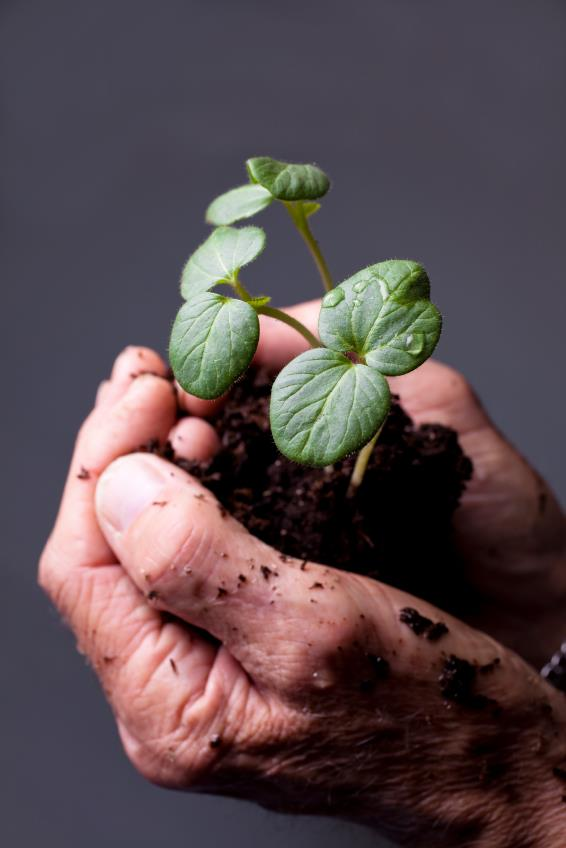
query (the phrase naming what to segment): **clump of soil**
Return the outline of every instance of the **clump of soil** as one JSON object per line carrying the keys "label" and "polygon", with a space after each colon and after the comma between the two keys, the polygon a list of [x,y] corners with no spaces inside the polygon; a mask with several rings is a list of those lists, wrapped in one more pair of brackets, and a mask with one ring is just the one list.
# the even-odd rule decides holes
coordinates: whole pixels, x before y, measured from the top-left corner
{"label": "clump of soil", "polygon": [[460,570],[451,542],[451,518],[473,469],[470,460],[463,453],[454,430],[432,423],[416,427],[395,399],[362,483],[354,499],[345,497],[355,459],[351,456],[327,469],[306,468],[286,460],[276,449],[270,431],[268,415],[271,379],[265,372],[250,370],[236,386],[214,423],[220,437],[222,450],[206,464],[179,460],[179,464],[209,487],[224,507],[258,537],[289,556],[307,559],[372,576],[455,610]]}
{"label": "clump of soil", "polygon": [[406,607],[400,610],[399,620],[405,624],[418,636],[424,636],[427,640],[435,642],[447,635],[449,630],[446,624],[441,621],[435,622],[419,613],[418,610],[411,607]]}
{"label": "clump of soil", "polygon": [[498,707],[497,702],[490,698],[475,691],[475,687],[478,670],[483,673],[494,670],[498,663],[491,663],[486,666],[478,667],[467,661],[454,655],[451,655],[444,660],[441,673],[438,680],[443,698],[447,701],[451,701],[473,709],[483,709],[488,706]]}

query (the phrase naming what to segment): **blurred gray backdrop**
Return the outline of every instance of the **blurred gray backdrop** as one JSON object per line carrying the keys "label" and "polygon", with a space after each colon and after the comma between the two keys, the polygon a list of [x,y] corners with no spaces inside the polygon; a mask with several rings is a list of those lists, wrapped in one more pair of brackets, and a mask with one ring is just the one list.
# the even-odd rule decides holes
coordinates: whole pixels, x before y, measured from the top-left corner
{"label": "blurred gray backdrop", "polygon": [[[0,4],[2,285],[3,407],[2,655],[1,718],[3,780],[0,840],[8,848],[124,848],[171,844],[215,848],[243,846],[374,846],[375,838],[364,830],[332,822],[283,818],[241,803],[170,793],[147,785],[124,760],[108,709],[93,676],[34,582],[37,558],[53,519],[76,430],[119,349],[132,341],[165,350],[169,327],[178,303],[177,281],[183,261],[206,234],[202,213],[211,197],[244,180],[243,161],[251,154],[320,162],[335,183],[314,223],[337,280],[378,259],[405,255],[426,263],[446,325],[438,354],[470,376],[498,423],[564,496],[566,477],[562,456],[566,404],[563,379],[566,251],[563,208],[566,194],[566,4],[561,0],[279,0],[5,0]],[[281,304],[317,295],[318,282],[303,247],[279,209],[264,215],[271,246],[247,277]]]}

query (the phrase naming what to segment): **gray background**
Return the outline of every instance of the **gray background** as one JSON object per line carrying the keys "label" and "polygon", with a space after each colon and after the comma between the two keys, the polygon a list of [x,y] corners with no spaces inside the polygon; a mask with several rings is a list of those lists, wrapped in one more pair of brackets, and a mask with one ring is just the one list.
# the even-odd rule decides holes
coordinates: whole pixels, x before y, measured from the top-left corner
{"label": "gray background", "polygon": [[[561,459],[565,409],[563,366],[566,249],[563,210],[566,193],[566,6],[562,0],[374,0],[269,2],[265,0],[49,0],[6,0],[0,5],[3,106],[1,159],[3,376],[10,400],[3,402],[2,661],[2,772],[0,836],[4,846],[144,848],[171,843],[202,848],[256,844],[307,846],[375,845],[367,832],[331,822],[284,819],[243,804],[165,792],[146,785],[123,759],[110,716],[92,674],[75,651],[73,641],[33,583],[36,560],[53,518],[75,432],[116,353],[129,341],[164,349],[177,302],[177,279],[182,263],[206,233],[201,214],[210,198],[243,179],[242,160],[255,154],[319,161],[334,179],[334,188],[314,223],[337,279],[383,257],[410,256],[426,263],[446,322],[439,355],[468,373],[498,422],[564,496],[566,475]],[[318,294],[317,279],[281,211],[273,208],[261,220],[269,229],[270,248],[245,278],[258,290],[274,294],[280,305]]]}

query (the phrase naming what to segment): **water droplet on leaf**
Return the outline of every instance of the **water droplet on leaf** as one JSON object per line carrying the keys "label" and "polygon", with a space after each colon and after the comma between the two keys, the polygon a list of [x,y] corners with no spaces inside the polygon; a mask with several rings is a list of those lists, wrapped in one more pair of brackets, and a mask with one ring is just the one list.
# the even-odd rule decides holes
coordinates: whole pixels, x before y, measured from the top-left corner
{"label": "water droplet on leaf", "polygon": [[323,308],[330,307],[335,307],[344,299],[345,295],[343,289],[338,288],[329,292],[324,298],[322,304]]}
{"label": "water droplet on leaf", "polygon": [[419,333],[410,334],[406,337],[405,342],[405,346],[408,351],[412,354],[417,355],[422,352],[424,345],[424,338],[423,334]]}
{"label": "water droplet on leaf", "polygon": [[369,281],[365,280],[361,280],[357,282],[353,285],[353,290],[358,293],[362,293],[367,287],[369,283]]}

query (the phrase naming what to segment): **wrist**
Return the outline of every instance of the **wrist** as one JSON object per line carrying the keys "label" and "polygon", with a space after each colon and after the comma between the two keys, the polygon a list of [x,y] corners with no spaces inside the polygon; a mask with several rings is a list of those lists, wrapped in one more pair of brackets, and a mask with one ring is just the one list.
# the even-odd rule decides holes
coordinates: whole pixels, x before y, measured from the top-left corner
{"label": "wrist", "polygon": [[[453,727],[453,739],[438,752],[445,761],[444,783],[431,781],[427,790],[427,760],[419,751],[422,797],[405,798],[403,790],[398,791],[401,802],[388,822],[380,799],[375,799],[374,813],[369,816],[369,825],[401,846],[413,848],[501,848],[562,848],[566,843],[566,698],[549,687],[542,697],[537,686],[531,690],[530,702],[519,712],[510,712],[488,727],[477,715],[471,724],[462,717],[461,725]],[[409,748],[404,757],[411,756]]]}

